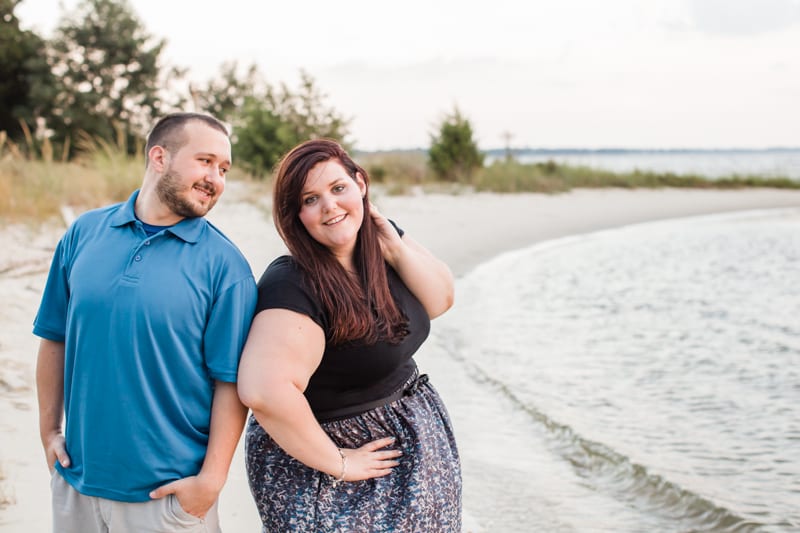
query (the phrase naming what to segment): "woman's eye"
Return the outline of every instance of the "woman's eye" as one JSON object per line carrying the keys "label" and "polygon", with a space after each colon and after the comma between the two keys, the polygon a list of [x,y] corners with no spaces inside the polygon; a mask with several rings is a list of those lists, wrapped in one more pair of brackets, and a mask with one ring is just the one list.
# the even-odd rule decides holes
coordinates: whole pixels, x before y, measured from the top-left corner
{"label": "woman's eye", "polygon": [[345,188],[345,186],[343,185],[338,185],[333,188],[334,193],[335,192],[342,192]]}
{"label": "woman's eye", "polygon": [[303,200],[303,203],[306,205],[311,205],[316,201],[316,197],[312,196],[313,197],[308,197]]}

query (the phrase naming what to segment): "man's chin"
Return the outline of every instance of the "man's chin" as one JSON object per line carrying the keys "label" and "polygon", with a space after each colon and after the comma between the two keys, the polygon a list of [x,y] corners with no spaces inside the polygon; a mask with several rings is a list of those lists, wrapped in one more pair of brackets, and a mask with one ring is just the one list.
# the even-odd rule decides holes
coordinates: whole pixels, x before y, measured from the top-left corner
{"label": "man's chin", "polygon": [[206,216],[216,204],[216,199],[213,198],[204,203],[198,202],[193,202],[190,204],[184,204],[182,211],[180,215],[186,218],[196,218]]}
{"label": "man's chin", "polygon": [[203,214],[199,216],[204,216],[209,212],[210,212],[217,202],[217,197],[210,199],[206,204],[201,207],[201,210],[203,210]]}

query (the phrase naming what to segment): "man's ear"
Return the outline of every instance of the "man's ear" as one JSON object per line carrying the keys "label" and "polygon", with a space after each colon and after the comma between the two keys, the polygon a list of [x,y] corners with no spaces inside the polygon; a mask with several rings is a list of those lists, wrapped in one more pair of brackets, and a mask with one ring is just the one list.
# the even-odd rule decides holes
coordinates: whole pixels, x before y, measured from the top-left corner
{"label": "man's ear", "polygon": [[149,164],[156,172],[163,172],[169,165],[169,153],[163,146],[155,145],[149,150],[148,155]]}

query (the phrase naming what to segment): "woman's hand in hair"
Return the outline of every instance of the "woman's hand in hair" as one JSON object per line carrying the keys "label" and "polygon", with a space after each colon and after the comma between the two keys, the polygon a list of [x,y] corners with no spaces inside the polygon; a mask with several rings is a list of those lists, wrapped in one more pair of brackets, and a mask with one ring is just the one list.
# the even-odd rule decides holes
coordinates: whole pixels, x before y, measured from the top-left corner
{"label": "woman's hand in hair", "polygon": [[376,225],[378,230],[378,238],[383,256],[387,262],[394,267],[404,246],[404,242],[393,225],[389,221],[386,217],[381,214],[375,205],[370,202],[369,206],[370,210],[369,213]]}
{"label": "woman's hand in hair", "polygon": [[403,282],[423,305],[431,319],[439,316],[452,306],[454,299],[454,283],[453,276],[448,266],[406,233],[401,238],[392,224],[377,209],[374,205],[370,204],[370,214],[377,225],[379,234],[378,238],[384,258],[400,276]]}

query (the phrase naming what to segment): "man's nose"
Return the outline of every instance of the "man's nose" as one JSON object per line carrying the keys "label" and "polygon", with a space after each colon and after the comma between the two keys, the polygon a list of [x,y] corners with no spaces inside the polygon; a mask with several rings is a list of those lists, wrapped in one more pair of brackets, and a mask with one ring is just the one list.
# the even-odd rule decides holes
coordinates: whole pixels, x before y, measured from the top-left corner
{"label": "man's nose", "polygon": [[206,178],[210,181],[214,183],[224,182],[224,171],[219,165],[213,164],[206,167],[208,168]]}

